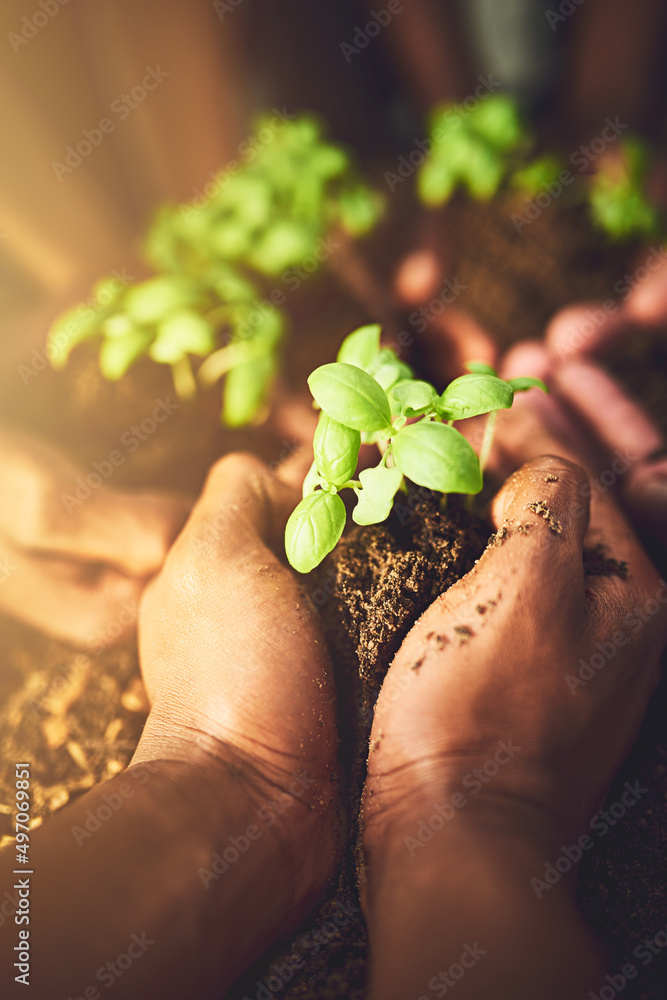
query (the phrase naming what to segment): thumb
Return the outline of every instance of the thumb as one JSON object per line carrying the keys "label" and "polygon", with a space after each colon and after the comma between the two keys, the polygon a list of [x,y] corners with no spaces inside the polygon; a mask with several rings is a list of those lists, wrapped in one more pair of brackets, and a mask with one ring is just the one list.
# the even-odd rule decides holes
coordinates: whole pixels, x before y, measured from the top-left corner
{"label": "thumb", "polygon": [[583,544],[589,521],[588,477],[582,468],[569,460],[551,455],[545,455],[527,462],[510,477],[496,496],[492,508],[492,515],[497,531],[483,558],[489,561],[511,564],[511,570],[532,580],[536,589],[542,590],[542,581],[548,577],[548,587],[552,594],[578,588],[582,592],[584,582],[583,559]]}

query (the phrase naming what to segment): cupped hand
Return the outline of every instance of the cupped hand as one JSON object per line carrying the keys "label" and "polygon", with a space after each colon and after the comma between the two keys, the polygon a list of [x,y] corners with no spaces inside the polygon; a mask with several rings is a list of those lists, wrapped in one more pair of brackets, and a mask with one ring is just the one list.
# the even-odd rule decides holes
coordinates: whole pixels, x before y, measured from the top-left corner
{"label": "cupped hand", "polygon": [[187,498],[157,493],[114,489],[99,476],[97,485],[77,490],[77,480],[86,478],[84,472],[59,451],[22,433],[0,431],[0,609],[60,640],[98,652],[134,631],[139,600],[146,582],[160,568],[171,543],[185,521],[191,503]]}
{"label": "cupped hand", "polygon": [[[364,808],[366,845],[370,857],[392,831],[414,834],[416,823],[457,792],[467,794],[469,816],[479,815],[482,822],[530,829],[543,845],[580,832],[602,800],[613,776],[634,741],[659,675],[659,659],[667,634],[667,588],[609,494],[592,496],[590,518],[588,478],[580,466],[558,456],[533,458],[510,478],[496,498],[492,514],[499,533],[472,571],[435,602],[413,627],[391,666],[378,700],[372,734]],[[610,576],[584,574],[583,546],[603,545],[618,564]],[[476,770],[479,781],[476,795],[463,780]]]}
{"label": "cupped hand", "polygon": [[183,532],[174,544],[159,575],[148,585],[141,604],[139,632],[141,667],[152,705],[150,727],[167,755],[172,752],[169,733],[178,735],[172,753],[192,752],[225,758],[230,753],[250,762],[259,775],[288,791],[297,773],[305,776],[300,799],[323,814],[332,807],[336,777],[335,706],[330,664],[326,645],[297,580],[276,553],[284,553],[284,524],[300,497],[295,483],[302,481],[307,465],[298,455],[285,464],[278,475],[270,473],[258,459],[242,453],[224,457],[214,468]]}
{"label": "cupped hand", "polygon": [[605,370],[602,361],[607,351],[623,341],[639,334],[664,337],[667,330],[667,253],[653,250],[632,275],[634,284],[621,305],[614,302],[576,304],[556,314],[547,328],[545,341],[549,354],[550,381],[554,389],[584,424],[605,446],[611,458],[618,466],[619,452],[628,457],[626,472],[620,481],[623,502],[636,523],[640,523],[647,533],[667,544],[667,444],[660,430],[638,401],[631,399],[619,381]]}

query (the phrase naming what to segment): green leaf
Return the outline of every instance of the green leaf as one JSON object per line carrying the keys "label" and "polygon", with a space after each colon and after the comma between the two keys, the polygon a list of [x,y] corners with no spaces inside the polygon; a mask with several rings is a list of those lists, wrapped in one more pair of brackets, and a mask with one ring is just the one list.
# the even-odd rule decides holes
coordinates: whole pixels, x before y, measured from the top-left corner
{"label": "green leaf", "polygon": [[215,341],[212,327],[204,318],[194,313],[183,310],[173,314],[159,324],[157,337],[149,352],[152,359],[160,363],[173,364],[186,354],[206,355],[212,351]]}
{"label": "green leaf", "polygon": [[340,496],[319,490],[309,495],[301,501],[288,520],[285,533],[285,547],[288,560],[294,569],[302,573],[308,573],[317,566],[328,553],[332,551],[342,534],[345,525],[346,515],[345,507]]}
{"label": "green leaf", "polygon": [[356,430],[373,432],[389,428],[391,416],[389,402],[385,392],[372,377],[358,367],[345,363],[336,362],[324,365],[315,370],[307,380],[314,398],[323,411],[335,420]]}
{"label": "green leaf", "polygon": [[421,421],[402,428],[392,441],[394,460],[399,469],[416,484],[444,493],[453,492],[472,494],[479,492],[482,487],[482,475],[476,454],[466,439],[453,426],[427,421]]}
{"label": "green leaf", "polygon": [[519,392],[526,391],[532,387],[536,387],[542,390],[543,392],[548,393],[548,388],[544,382],[539,378],[527,377],[518,377],[513,379],[509,379],[508,382],[514,392]]}
{"label": "green leaf", "polygon": [[52,367],[58,369],[64,367],[71,352],[76,345],[100,332],[101,323],[106,314],[84,304],[80,305],[62,314],[55,319],[48,333],[47,340],[47,351]]}
{"label": "green leaf", "polygon": [[469,374],[456,379],[445,389],[440,398],[437,409],[439,414],[448,420],[462,419],[495,410],[512,407],[513,391],[510,385],[499,377],[483,374]]}
{"label": "green leaf", "polygon": [[481,135],[496,149],[505,151],[510,150],[519,142],[522,132],[522,126],[516,104],[512,99],[501,94],[496,94],[479,102],[470,114],[470,125],[477,133]]}
{"label": "green leaf", "polygon": [[125,373],[131,364],[144,353],[152,338],[151,334],[141,330],[136,330],[124,336],[106,339],[102,344],[99,355],[99,368],[104,377],[113,381],[120,379]]}
{"label": "green leaf", "polygon": [[176,309],[190,305],[197,296],[192,283],[181,276],[165,275],[148,280],[128,290],[124,302],[125,311],[131,319],[138,323],[150,323],[158,321]]}
{"label": "green leaf", "polygon": [[437,396],[435,389],[428,383],[424,381],[408,379],[403,379],[392,387],[389,394],[398,404],[400,412],[405,412],[410,416],[414,416],[434,406]]}
{"label": "green leaf", "polygon": [[316,465],[321,476],[330,483],[340,486],[352,477],[356,469],[361,439],[360,432],[338,422],[322,411],[314,436],[313,447]]}
{"label": "green leaf", "polygon": [[354,365],[364,370],[368,370],[380,351],[380,344],[381,326],[377,324],[371,324],[360,327],[347,336],[340,347],[337,357],[338,362]]}
{"label": "green leaf", "polygon": [[341,225],[351,235],[355,237],[363,236],[371,230],[382,215],[385,207],[384,201],[380,195],[360,186],[353,189],[342,192],[339,198],[338,207]]}
{"label": "green leaf", "polygon": [[419,197],[424,204],[431,207],[437,207],[449,200],[456,186],[456,176],[446,164],[434,158],[429,158],[425,162],[419,172],[417,180],[417,186]]}
{"label": "green leaf", "polygon": [[227,375],[224,387],[222,418],[224,424],[231,427],[238,427],[250,423],[259,415],[265,405],[271,383],[275,373],[276,361],[272,356],[265,356],[253,361],[236,366]]}
{"label": "green leaf", "polygon": [[497,376],[496,370],[491,366],[483,362],[473,361],[469,361],[465,366],[469,373],[476,374],[484,374],[493,376]]}
{"label": "green leaf", "polygon": [[391,510],[393,499],[403,480],[403,474],[399,468],[378,467],[363,470],[359,477],[363,489],[355,489],[359,500],[352,513],[353,520],[360,525],[380,523],[387,518]]}
{"label": "green leaf", "polygon": [[270,275],[278,274],[290,265],[299,263],[313,252],[313,235],[302,225],[290,220],[282,220],[274,223],[254,246],[248,256],[248,263],[263,273]]}
{"label": "green leaf", "polygon": [[319,487],[322,485],[321,479],[317,467],[316,462],[313,462],[304,480],[302,491],[302,498],[304,498],[315,491]]}
{"label": "green leaf", "polygon": [[105,336],[111,338],[126,336],[136,330],[136,326],[128,316],[123,313],[116,313],[105,320],[102,325],[102,330]]}

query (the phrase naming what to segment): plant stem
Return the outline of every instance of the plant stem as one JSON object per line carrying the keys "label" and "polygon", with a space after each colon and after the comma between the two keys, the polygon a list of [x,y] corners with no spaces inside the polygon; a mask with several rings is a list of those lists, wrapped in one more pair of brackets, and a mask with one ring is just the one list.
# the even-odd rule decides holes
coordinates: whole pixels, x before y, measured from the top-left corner
{"label": "plant stem", "polygon": [[481,471],[484,472],[491,450],[498,411],[495,410],[489,413],[486,424],[483,438],[479,456],[479,460]]}
{"label": "plant stem", "polygon": [[179,360],[171,365],[172,377],[175,390],[178,397],[183,400],[188,400],[193,398],[196,394],[197,387],[189,359],[187,355],[183,355]]}
{"label": "plant stem", "polygon": [[252,360],[254,352],[249,349],[249,344],[230,344],[215,351],[207,357],[199,369],[198,378],[205,385],[211,385],[235,366],[246,361]]}

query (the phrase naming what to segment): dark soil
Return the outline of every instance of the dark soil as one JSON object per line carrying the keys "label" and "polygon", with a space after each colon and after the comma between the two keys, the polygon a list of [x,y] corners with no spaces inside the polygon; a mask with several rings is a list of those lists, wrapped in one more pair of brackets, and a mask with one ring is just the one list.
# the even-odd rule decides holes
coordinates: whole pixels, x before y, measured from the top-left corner
{"label": "dark soil", "polygon": [[435,599],[473,567],[486,545],[491,530],[485,522],[460,508],[440,512],[436,498],[414,492],[395,503],[392,515],[385,524],[353,529],[309,579],[307,594],[312,606],[319,609],[333,659],[339,703],[342,772],[344,776],[347,829],[347,843],[338,882],[300,931],[269,959],[256,965],[229,994],[230,1000],[256,995],[258,980],[266,983],[272,974],[298,955],[306,965],[281,991],[282,1000],[345,997],[360,1000],[366,995],[368,948],[366,930],[360,908],[358,889],[358,819],[374,705],[389,665],[410,628]]}

